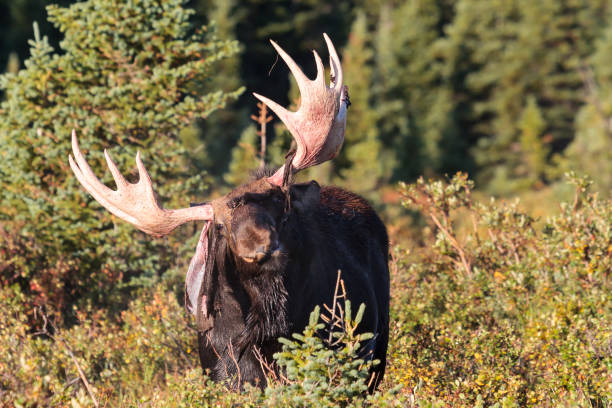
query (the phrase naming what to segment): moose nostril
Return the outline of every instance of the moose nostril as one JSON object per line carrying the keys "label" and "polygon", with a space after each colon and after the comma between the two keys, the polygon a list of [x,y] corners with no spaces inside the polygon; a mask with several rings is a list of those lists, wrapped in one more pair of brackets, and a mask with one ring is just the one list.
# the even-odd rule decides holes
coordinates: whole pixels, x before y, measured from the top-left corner
{"label": "moose nostril", "polygon": [[255,250],[248,255],[243,256],[243,259],[248,262],[261,262],[269,257],[279,249],[280,243],[276,240],[267,245],[262,245],[258,246]]}
{"label": "moose nostril", "polygon": [[258,262],[262,261],[266,256],[266,254],[264,253],[257,253],[255,256],[255,261]]}
{"label": "moose nostril", "polygon": [[252,252],[249,255],[245,255],[241,257],[246,261],[250,263],[255,262],[260,262],[269,256],[272,251],[266,249],[266,246],[262,246],[264,245],[258,247]]}
{"label": "moose nostril", "polygon": [[258,262],[262,260],[266,257],[268,256],[269,252],[267,251],[265,246],[260,246],[256,249],[254,259]]}

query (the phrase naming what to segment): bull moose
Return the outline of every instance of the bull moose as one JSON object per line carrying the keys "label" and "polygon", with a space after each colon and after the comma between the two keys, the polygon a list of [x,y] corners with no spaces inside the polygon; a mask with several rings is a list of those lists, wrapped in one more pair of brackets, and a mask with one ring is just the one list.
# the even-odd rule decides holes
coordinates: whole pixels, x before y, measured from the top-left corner
{"label": "bull moose", "polygon": [[79,148],[75,132],[71,136],[74,157],[69,156],[70,166],[83,187],[107,210],[148,234],[162,237],[183,223],[201,220],[205,222],[186,276],[185,307],[196,317],[201,365],[215,381],[226,380],[239,387],[245,382],[263,385],[266,379],[260,359],[269,361],[280,348],[277,337],[287,337],[305,327],[310,313],[316,305],[331,305],[340,269],[348,298],[353,304],[367,304],[360,330],[374,333],[374,337],[364,346],[363,355],[381,362],[372,369],[373,389],[384,376],[388,338],[389,310],[388,238],[385,226],[370,205],[358,195],[333,186],[322,187],[316,182],[294,183],[294,174],[301,170],[335,158],[343,142],[349,101],[339,58],[329,37],[324,34],[330,57],[330,85],[326,83],[324,66],[318,54],[313,51],[318,75],[311,81],[288,54],[272,41],[274,47],[286,63],[296,80],[301,94],[301,104],[297,112],[291,112],[264,96],[253,94],[280,118],[294,137],[297,147],[288,154],[284,165],[276,171],[258,171],[250,182],[211,202],[175,210],[163,209],[157,202],[150,178],[138,153],[135,157],[140,180],[133,184],[126,181],[106,151],[105,157],[117,187],[115,191],[102,184],[91,170]]}

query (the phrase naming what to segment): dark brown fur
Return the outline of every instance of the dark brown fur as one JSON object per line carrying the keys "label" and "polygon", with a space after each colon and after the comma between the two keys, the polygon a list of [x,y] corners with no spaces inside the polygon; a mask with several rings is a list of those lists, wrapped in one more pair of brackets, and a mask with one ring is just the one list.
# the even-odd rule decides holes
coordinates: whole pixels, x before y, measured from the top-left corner
{"label": "dark brown fur", "polygon": [[[320,187],[314,182],[290,186],[290,203],[285,202],[285,192],[261,178],[231,192],[223,202],[227,208],[215,208],[215,223],[209,231],[209,272],[203,292],[209,300],[213,326],[199,333],[199,349],[202,366],[215,381],[227,380],[236,387],[245,382],[266,385],[258,354],[271,363],[273,353],[280,350],[278,336],[290,337],[291,333],[300,332],[308,322],[308,317],[316,305],[332,304],[338,269],[342,274],[348,297],[354,306],[366,303],[366,313],[359,329],[365,332],[374,332],[375,338],[364,346],[363,354],[382,361],[374,370],[376,384],[381,380],[385,370],[389,317],[388,239],[385,227],[370,205],[361,197],[336,187]],[[257,252],[258,262],[252,260]]]}

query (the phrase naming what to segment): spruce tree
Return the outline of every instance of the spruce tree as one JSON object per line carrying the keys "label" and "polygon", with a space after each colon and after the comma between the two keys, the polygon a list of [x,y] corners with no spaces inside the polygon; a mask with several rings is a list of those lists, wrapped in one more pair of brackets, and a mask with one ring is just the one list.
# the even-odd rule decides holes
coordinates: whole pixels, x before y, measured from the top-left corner
{"label": "spruce tree", "polygon": [[[473,154],[481,168],[480,181],[489,184],[493,192],[506,193],[513,180],[525,177],[520,167],[530,160],[521,146],[520,118],[531,94],[539,108],[547,128],[541,132],[542,143],[549,143],[550,151],[561,151],[573,137],[575,111],[582,105],[582,80],[579,70],[581,63],[592,51],[594,37],[602,27],[608,0],[599,0],[588,2],[545,0],[535,2],[527,0],[500,1],[478,0],[460,0],[456,7],[457,14],[447,31],[449,50],[456,50],[445,57],[450,69],[465,74],[461,77],[467,92],[463,94],[462,119],[470,140],[479,139]],[[546,181],[541,173],[540,181]]]}
{"label": "spruce tree", "polygon": [[607,102],[603,111],[596,103],[589,103],[580,109],[576,118],[576,131],[575,138],[565,151],[560,161],[564,170],[570,170],[590,176],[593,181],[595,189],[601,193],[603,197],[612,197],[612,106]]}
{"label": "spruce tree", "polygon": [[240,136],[237,146],[232,151],[232,155],[228,171],[224,176],[225,181],[231,185],[236,186],[240,185],[248,181],[250,173],[257,168],[259,162],[257,154],[259,143],[259,139],[255,126],[251,125],[244,130]]}
{"label": "spruce tree", "polygon": [[[245,102],[255,100],[250,93],[243,93],[240,99],[232,103],[229,109],[219,110],[204,120],[198,120],[192,129],[193,135],[190,143],[199,149],[190,154],[194,165],[199,169],[208,171],[212,175],[217,178],[226,171],[231,160],[232,153],[231,148],[236,145],[243,130],[249,125],[249,107]],[[242,13],[238,12],[239,6],[235,0],[212,0],[207,2],[208,6],[200,5],[200,9],[215,28],[217,35],[227,40],[235,40],[237,36],[236,31],[236,26]],[[240,53],[235,53],[217,64],[215,75],[210,78],[209,86],[215,89],[239,89],[242,83],[241,74],[241,62]]]}
{"label": "spruce tree", "polygon": [[[594,185],[604,196],[612,196],[612,33],[612,26],[608,24],[602,35],[595,43],[595,51],[585,62],[581,70],[584,80],[584,86],[585,104],[576,115],[575,132],[574,139],[565,151],[560,159],[563,170],[572,170],[582,174],[587,174],[593,179]],[[606,21],[612,21],[612,16],[608,16]]]}
{"label": "spruce tree", "polygon": [[[0,69],[4,68],[12,58],[18,57],[12,61],[19,61],[23,62],[27,56],[29,51],[28,39],[30,39],[32,34],[32,24],[36,21],[40,21],[40,31],[47,34],[51,44],[56,44],[59,40],[59,32],[51,23],[46,21],[45,6],[51,2],[47,0],[20,0],[18,1],[6,0],[0,2]],[[54,0],[52,3],[64,6],[74,3],[74,0]]]}
{"label": "spruce tree", "polygon": [[424,172],[451,171],[467,167],[466,150],[458,136],[454,116],[455,106],[450,75],[444,72],[440,59],[439,42],[443,35],[443,28],[447,21],[446,9],[453,8],[447,2],[422,0],[400,2],[399,6],[386,1],[379,14],[376,36],[376,69],[374,77],[375,108],[378,113],[378,125],[383,143],[396,157],[394,178],[399,179],[413,177]]}
{"label": "spruce tree", "polygon": [[520,145],[523,171],[522,178],[526,183],[525,187],[538,187],[539,182],[545,177],[547,163],[548,149],[545,142],[543,132],[547,127],[539,107],[534,97],[528,97],[526,106],[520,118],[518,125],[521,132],[519,141]]}
{"label": "spruce tree", "polygon": [[381,156],[382,150],[376,122],[376,113],[372,106],[372,75],[371,60],[373,52],[369,44],[369,35],[365,12],[358,12],[349,36],[349,42],[343,53],[343,74],[346,79],[344,83],[348,86],[351,103],[347,117],[347,126],[345,134],[345,143],[338,157],[334,160],[334,164],[339,170],[340,175],[346,180],[345,185],[355,191],[364,194],[371,193],[381,181],[384,175],[383,171],[385,162]]}
{"label": "spruce tree", "polygon": [[[0,263],[4,281],[20,283],[34,299],[59,308],[88,298],[94,302],[113,301],[112,289],[137,277],[151,279],[176,263],[173,256],[181,240],[154,240],[115,218],[85,193],[71,172],[67,162],[71,130],[76,128],[82,149],[95,172],[107,185],[114,187],[101,152],[108,147],[120,169],[134,181],[134,154],[140,149],[162,203],[168,207],[188,205],[191,197],[205,186],[200,175],[193,175],[178,137],[179,131],[197,118],[205,117],[235,97],[236,93],[208,89],[206,81],[212,76],[218,61],[237,52],[237,43],[219,39],[204,27],[193,28],[188,20],[194,11],[183,8],[183,0],[125,2],[102,0],[87,0],[66,8],[48,6],[49,20],[64,34],[60,52],[55,52],[36,28],[30,56],[21,72],[3,75],[0,83],[7,96],[0,110],[0,145],[2,149],[0,164],[0,221],[13,250]],[[183,229],[183,239],[194,232]]]}

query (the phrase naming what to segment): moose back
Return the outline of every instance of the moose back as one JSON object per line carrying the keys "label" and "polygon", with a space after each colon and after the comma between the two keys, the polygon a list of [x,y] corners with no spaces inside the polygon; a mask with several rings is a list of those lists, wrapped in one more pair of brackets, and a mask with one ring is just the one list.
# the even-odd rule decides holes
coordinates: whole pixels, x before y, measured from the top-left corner
{"label": "moose back", "polygon": [[288,337],[306,326],[311,311],[318,305],[332,305],[339,271],[345,285],[347,297],[355,306],[365,302],[366,310],[359,330],[375,334],[360,352],[364,358],[379,359],[380,363],[372,369],[372,390],[382,379],[385,369],[389,324],[389,300],[388,239],[385,226],[372,208],[363,198],[337,187],[321,187],[314,181],[299,184],[292,181],[296,172],[334,158],[343,144],[347,109],[350,104],[339,58],[329,38],[324,34],[330,56],[330,85],[325,82],[325,71],[320,57],[314,52],[318,76],[313,80],[307,78],[296,63],[276,43],[272,44],[289,67],[298,84],[302,98],[300,108],[293,113],[259,94],[253,94],[273,110],[293,135],[297,148],[288,154],[285,165],[275,171],[258,171],[250,182],[211,202],[192,207],[172,210],[164,209],[157,203],[150,178],[138,154],[136,160],[140,180],[134,184],[126,181],[106,151],[106,160],[118,188],[113,191],[99,181],[81,153],[74,130],[72,137],[73,156],[69,157],[70,166],[83,187],[102,205],[115,215],[151,235],[158,236],[169,234],[175,227],[190,221],[205,221],[195,253],[186,276],[185,306],[196,317],[201,365],[216,380],[227,380],[238,387],[247,382],[265,386],[264,368],[280,348],[278,337]]}

